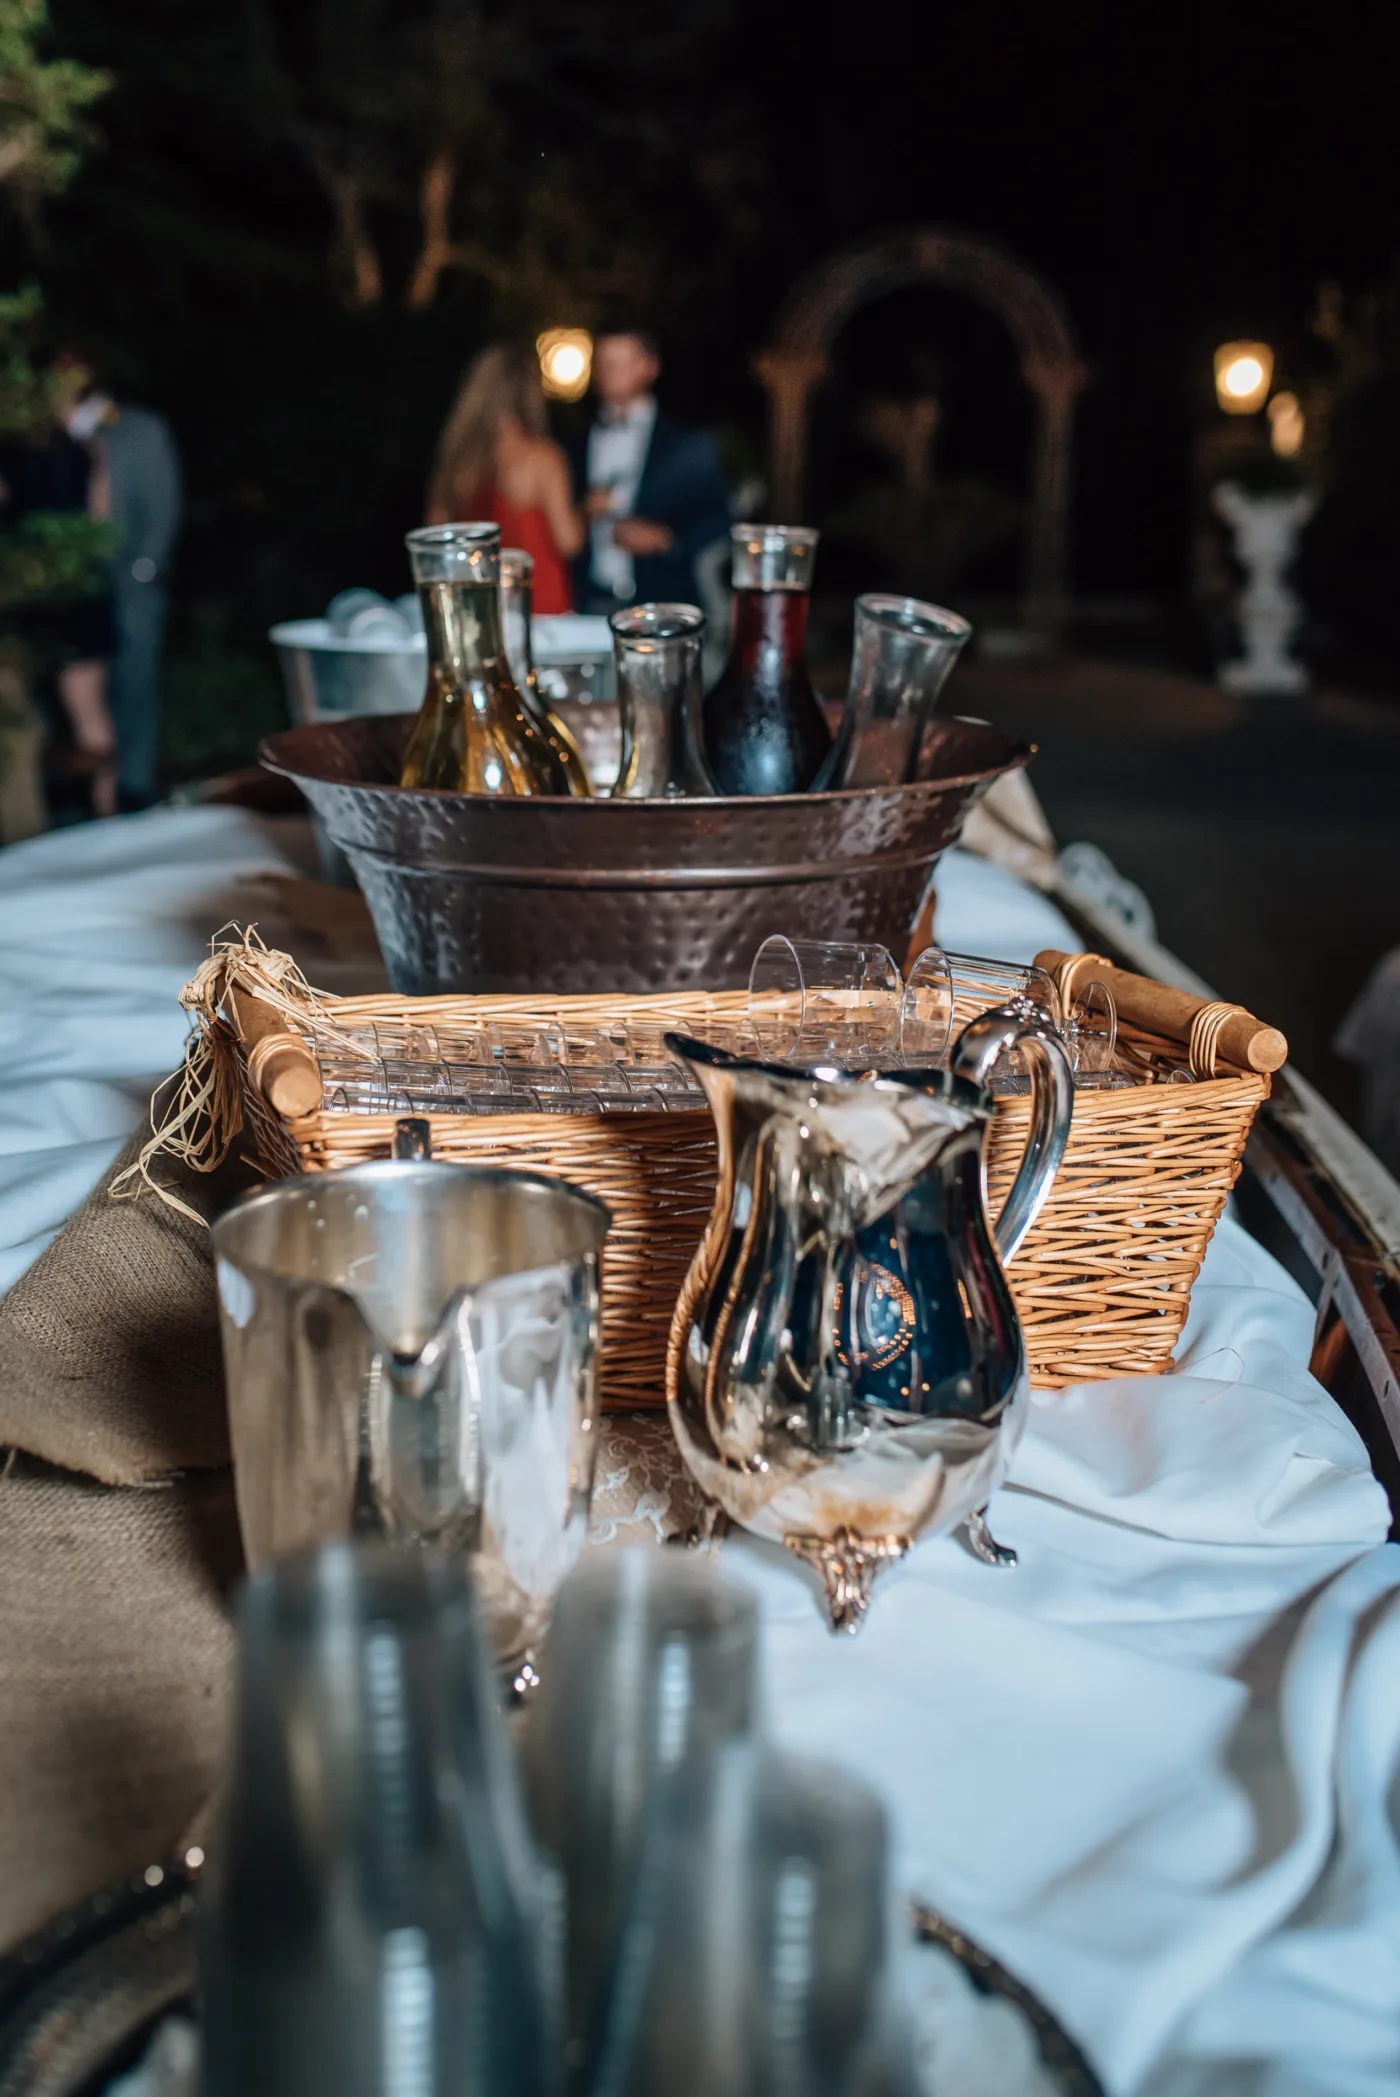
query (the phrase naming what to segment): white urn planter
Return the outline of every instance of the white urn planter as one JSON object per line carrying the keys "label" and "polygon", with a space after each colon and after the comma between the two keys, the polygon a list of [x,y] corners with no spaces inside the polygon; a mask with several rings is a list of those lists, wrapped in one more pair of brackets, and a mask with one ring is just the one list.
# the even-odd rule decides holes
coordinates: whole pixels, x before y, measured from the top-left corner
{"label": "white urn planter", "polygon": [[1316,497],[1308,490],[1253,494],[1231,481],[1212,490],[1211,501],[1216,512],[1232,529],[1234,550],[1247,575],[1237,606],[1242,656],[1220,667],[1219,682],[1228,689],[1245,693],[1296,694],[1308,689],[1309,672],[1290,650],[1302,618],[1301,602],[1284,579],[1297,553],[1301,530],[1316,508]]}

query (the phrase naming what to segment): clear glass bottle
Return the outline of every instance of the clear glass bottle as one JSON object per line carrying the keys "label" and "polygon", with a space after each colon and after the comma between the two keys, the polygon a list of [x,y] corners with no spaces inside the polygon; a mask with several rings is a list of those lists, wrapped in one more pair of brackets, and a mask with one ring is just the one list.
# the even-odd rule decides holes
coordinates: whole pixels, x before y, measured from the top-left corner
{"label": "clear glass bottle", "polygon": [[804,649],[811,580],[819,534],[814,528],[742,524],[732,528],[733,596],[731,653],[723,671],[702,705],[704,754],[722,794],[786,794],[809,789],[828,756],[833,738],[806,668]]}
{"label": "clear glass bottle", "polygon": [[618,691],[622,749],[619,775],[613,790],[614,797],[647,798],[713,796],[718,790],[703,757],[700,734],[700,664],[706,618],[698,606],[660,603],[631,607],[610,617]]}
{"label": "clear glass bottle", "polygon": [[870,594],[856,599],[853,655],[848,692],[836,743],[817,783],[822,788],[863,788],[912,783],[921,776],[922,743],[943,686],[972,631],[966,619],[937,605],[896,595]]}
{"label": "clear glass bottle", "polygon": [[525,707],[562,764],[571,794],[589,797],[593,788],[581,755],[568,730],[548,706],[535,671],[532,636],[533,556],[523,549],[505,548],[501,552],[500,581],[501,607],[504,644],[511,675]]}
{"label": "clear glass bottle", "polygon": [[495,524],[471,522],[424,528],[407,534],[406,543],[423,613],[428,653],[428,683],[423,705],[408,744],[400,785],[495,795],[568,795],[570,783],[560,758],[526,708],[510,673],[503,640],[499,583],[501,534]]}

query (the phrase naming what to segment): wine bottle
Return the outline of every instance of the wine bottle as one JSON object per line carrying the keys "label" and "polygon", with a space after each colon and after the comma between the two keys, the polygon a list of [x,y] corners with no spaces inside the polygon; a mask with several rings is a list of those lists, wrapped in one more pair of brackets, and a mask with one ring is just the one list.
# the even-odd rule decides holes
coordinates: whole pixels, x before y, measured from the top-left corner
{"label": "wine bottle", "polygon": [[723,794],[785,794],[804,791],[811,785],[831,749],[831,732],[807,671],[804,650],[811,578],[819,534],[809,527],[742,525],[733,527],[732,643],[728,662],[702,706],[704,756]]}
{"label": "wine bottle", "polygon": [[423,613],[428,653],[428,679],[424,701],[409,741],[400,778],[400,785],[493,795],[568,795],[571,787],[563,761],[527,709],[510,674],[503,640],[500,598],[500,531],[493,523],[456,523],[412,531],[405,539]]}

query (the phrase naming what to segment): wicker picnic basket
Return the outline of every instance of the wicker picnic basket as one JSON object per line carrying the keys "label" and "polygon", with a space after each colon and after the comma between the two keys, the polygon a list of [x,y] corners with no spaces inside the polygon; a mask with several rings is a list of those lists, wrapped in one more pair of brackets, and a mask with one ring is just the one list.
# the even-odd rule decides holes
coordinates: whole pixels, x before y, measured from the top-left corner
{"label": "wicker picnic basket", "polygon": [[[397,1117],[426,1111],[437,1158],[510,1165],[553,1173],[602,1197],[614,1213],[603,1261],[602,1395],[613,1409],[662,1405],[666,1340],[676,1300],[711,1207],[715,1173],[714,1129],[707,1111],[548,1115],[438,1112],[408,1095],[384,1111],[356,1112],[329,1103],[320,1059],[339,1035],[373,1032],[394,1053],[451,1055],[453,1038],[490,1024],[593,1028],[622,1020],[695,1032],[745,1020],[745,992],[550,997],[322,997],[307,988],[289,958],[246,943],[220,948],[185,994],[199,1021],[175,1120],[210,1162],[242,1125],[269,1174],[332,1170],[390,1155]],[[1095,976],[1110,974],[1120,1001],[1119,1049],[1139,1064],[1144,1082],[1124,1090],[1077,1090],[1068,1148],[1051,1194],[1008,1273],[1037,1387],[1156,1372],[1167,1363],[1185,1320],[1191,1287],[1238,1171],[1253,1116],[1270,1089],[1268,1073],[1226,1060],[1226,1050],[1267,1034],[1279,1063],[1287,1044],[1233,1007],[1208,1005],[1085,957],[1052,956],[1063,976],[1091,960]],[[988,1186],[994,1214],[1012,1179],[1028,1132],[1029,1101],[1013,1096],[998,1100],[988,1150]],[[1165,1003],[1175,1018],[1170,1032],[1132,1023],[1131,1008],[1158,1016]]]}

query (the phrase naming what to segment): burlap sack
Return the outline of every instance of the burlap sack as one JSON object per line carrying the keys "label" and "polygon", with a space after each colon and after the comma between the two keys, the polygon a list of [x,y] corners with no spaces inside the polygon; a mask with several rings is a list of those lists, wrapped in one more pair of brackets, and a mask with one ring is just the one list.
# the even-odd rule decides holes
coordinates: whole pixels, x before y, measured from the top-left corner
{"label": "burlap sack", "polygon": [[[116,1486],[139,1484],[184,1470],[226,1466],[230,1460],[209,1231],[146,1192],[137,1200],[114,1201],[107,1192],[109,1173],[51,1245],[0,1302],[0,1443]],[[163,1159],[157,1169],[188,1206],[211,1219],[255,1178],[247,1167],[233,1161],[207,1176]],[[134,1158],[140,1143],[134,1142],[114,1172]]]}
{"label": "burlap sack", "polygon": [[119,1877],[169,1858],[209,1793],[223,1735],[231,1640],[225,1599],[242,1566],[229,1472],[207,1472],[166,1487],[116,1491],[20,1458],[0,1478],[0,1947],[7,1946],[61,1908]]}
{"label": "burlap sack", "polygon": [[[225,1597],[241,1571],[208,1231],[147,1194],[137,1202],[110,1200],[107,1175],[61,1234],[0,1303],[0,1442],[12,1453],[0,1484],[0,1946],[111,1880],[169,1857],[209,1792],[220,1742],[230,1643]],[[211,1216],[252,1178],[238,1165],[207,1178],[163,1164],[185,1202]]]}

